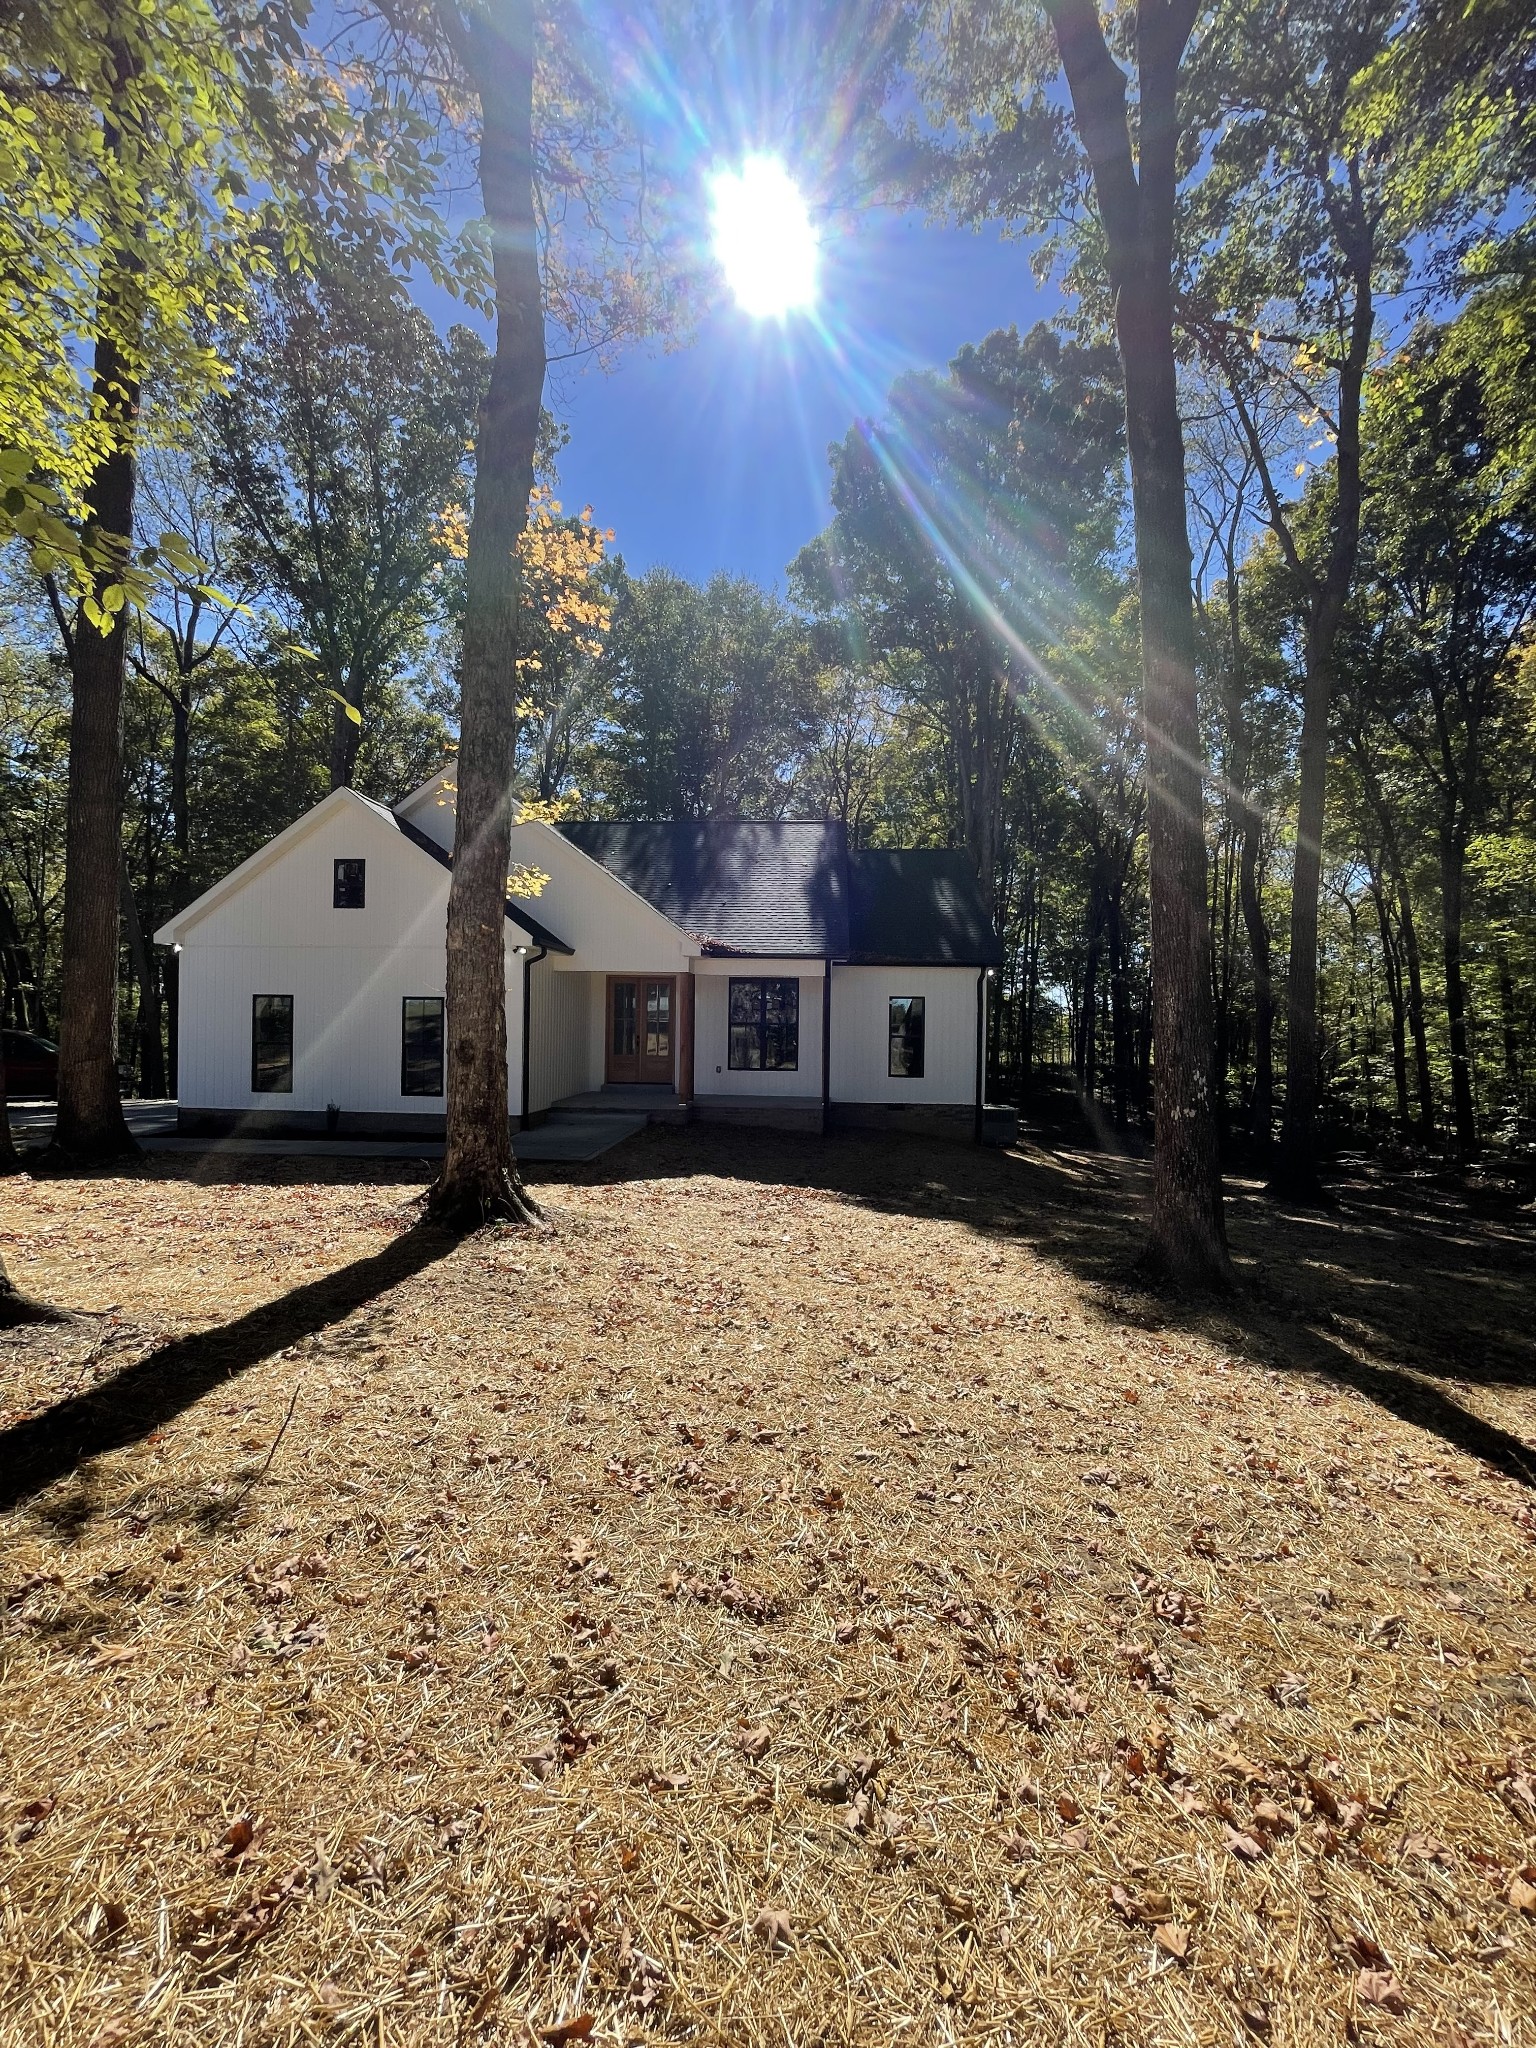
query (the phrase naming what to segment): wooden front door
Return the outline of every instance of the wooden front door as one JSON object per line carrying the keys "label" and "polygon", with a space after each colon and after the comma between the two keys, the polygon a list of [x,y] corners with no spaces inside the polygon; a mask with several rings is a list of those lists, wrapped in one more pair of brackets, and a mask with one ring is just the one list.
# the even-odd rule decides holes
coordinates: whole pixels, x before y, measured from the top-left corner
{"label": "wooden front door", "polygon": [[608,977],[608,991],[605,1080],[610,1083],[674,1084],[675,982],[673,977]]}

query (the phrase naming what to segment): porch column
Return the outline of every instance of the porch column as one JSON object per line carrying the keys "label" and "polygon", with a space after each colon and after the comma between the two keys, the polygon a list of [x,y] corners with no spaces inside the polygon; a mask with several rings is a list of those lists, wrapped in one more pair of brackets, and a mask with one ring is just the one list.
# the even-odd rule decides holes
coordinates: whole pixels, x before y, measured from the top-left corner
{"label": "porch column", "polygon": [[689,971],[679,975],[678,1060],[678,1097],[682,1103],[691,1103],[694,1095],[694,1040],[695,976]]}

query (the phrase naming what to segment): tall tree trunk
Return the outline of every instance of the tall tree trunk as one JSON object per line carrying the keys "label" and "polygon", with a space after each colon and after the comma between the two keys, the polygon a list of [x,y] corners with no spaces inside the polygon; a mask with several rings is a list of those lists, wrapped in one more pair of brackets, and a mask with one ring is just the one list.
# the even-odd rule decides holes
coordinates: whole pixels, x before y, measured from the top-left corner
{"label": "tall tree trunk", "polygon": [[1245,804],[1239,867],[1240,900],[1249,942],[1254,982],[1254,1081],[1250,1119],[1250,1137],[1262,1157],[1268,1154],[1273,1134],[1274,1073],[1273,1052],[1274,999],[1271,966],[1271,940],[1264,917],[1257,876],[1260,824],[1256,808]]}
{"label": "tall tree trunk", "polygon": [[[329,785],[331,790],[352,786],[361,734],[361,723],[351,716],[347,705],[334,702],[329,770]],[[352,701],[351,691],[354,686],[348,683],[348,705],[360,713],[362,707]]]}
{"label": "tall tree trunk", "polygon": [[[87,617],[84,602],[77,608],[69,650],[73,685],[66,820],[57,1114],[52,1151],[68,1161],[114,1158],[138,1152],[122,1114],[116,1066],[119,874],[122,806],[122,730],[128,608],[120,601],[102,630]],[[83,544],[94,560],[92,599],[100,611],[131,550],[135,483],[135,440],[140,397],[137,368],[125,358],[120,338],[140,331],[138,222],[118,223],[121,240],[104,258],[93,363],[92,407],[112,439],[87,488]],[[134,61],[123,45],[112,46],[117,94],[126,96]],[[123,134],[110,118],[103,129],[103,148],[112,158],[122,155]]]}
{"label": "tall tree trunk", "polygon": [[1090,159],[1109,260],[1124,386],[1140,601],[1156,1056],[1152,1213],[1144,1263],[1149,1275],[1181,1287],[1230,1287],[1212,1070],[1211,932],[1207,906],[1200,731],[1184,450],[1173,339],[1173,235],[1180,135],[1177,102],[1183,50],[1194,21],[1194,6],[1144,0],[1137,13],[1138,150],[1132,154],[1124,75],[1110,54],[1094,0],[1045,0],[1070,88],[1078,131]]}
{"label": "tall tree trunk", "polygon": [[[0,1176],[20,1170],[21,1161],[15,1145],[9,1121],[5,1063],[0,1055]],[[0,1261],[0,1275],[3,1275],[3,1261]]]}
{"label": "tall tree trunk", "polygon": [[1385,889],[1378,878],[1372,877],[1371,892],[1376,911],[1391,1013],[1394,1090],[1399,1127],[1406,1136],[1411,1124],[1407,1061],[1407,1019],[1402,967],[1392,930]]}
{"label": "tall tree trunk", "polygon": [[1426,1011],[1423,991],[1422,964],[1415,921],[1405,879],[1399,871],[1397,889],[1399,926],[1402,933],[1408,985],[1408,1020],[1413,1043],[1420,1137],[1427,1146],[1435,1140],[1435,1104],[1433,1080],[1429,1056]]}
{"label": "tall tree trunk", "polygon": [[128,872],[125,859],[120,864],[120,894],[123,923],[139,994],[136,1034],[139,1050],[138,1064],[141,1084],[147,1098],[162,1100],[166,1092],[161,1003],[159,989]]}
{"label": "tall tree trunk", "polygon": [[1463,961],[1462,929],[1465,876],[1465,849],[1456,827],[1450,827],[1442,833],[1441,862],[1443,950],[1446,1007],[1450,1039],[1453,1114],[1457,1155],[1465,1163],[1476,1156],[1478,1145]]}
{"label": "tall tree trunk", "polygon": [[1317,633],[1309,628],[1303,685],[1303,720],[1298,756],[1299,801],[1292,881],[1290,942],[1286,992],[1287,1021],[1285,1099],[1279,1157],[1272,1182],[1276,1192],[1297,1200],[1314,1202],[1322,1198],[1316,1156],[1321,1054],[1318,979],[1318,933],[1332,673],[1316,645]]}
{"label": "tall tree trunk", "polygon": [[1127,1128],[1132,1056],[1126,935],[1124,925],[1122,884],[1116,883],[1110,888],[1107,898],[1107,928],[1111,1030],[1112,1089],[1113,1118],[1116,1129],[1122,1132]]}
{"label": "tall tree trunk", "polygon": [[463,39],[459,58],[481,97],[480,184],[491,240],[498,325],[491,377],[479,423],[473,510],[468,540],[455,841],[447,927],[447,1146],[428,1204],[434,1216],[472,1227],[497,1214],[526,1222],[539,1213],[517,1174],[509,1123],[504,930],[516,730],[519,577],[517,543],[526,521],[546,364],[543,311],[533,192],[532,127],[534,40],[532,0],[507,0],[493,28],[485,18],[443,10]]}
{"label": "tall tree trunk", "polygon": [[1514,982],[1507,939],[1501,932],[1494,943],[1500,1003],[1504,1075],[1511,1105],[1518,1114],[1521,1108],[1522,1080],[1519,1030]]}
{"label": "tall tree trunk", "polygon": [[[123,717],[127,608],[117,609],[104,632],[89,621],[82,604],[75,617],[71,653],[73,688],[67,806],[60,1000],[58,1111],[53,1149],[70,1161],[121,1157],[138,1151],[122,1114],[116,1064]],[[114,340],[104,333],[95,348],[93,393],[96,405],[115,430],[117,444],[99,465],[88,492],[86,539],[98,549],[126,551],[131,541],[135,476],[132,438],[138,410],[138,388]],[[97,604],[115,578],[110,565],[97,570],[93,590]]]}

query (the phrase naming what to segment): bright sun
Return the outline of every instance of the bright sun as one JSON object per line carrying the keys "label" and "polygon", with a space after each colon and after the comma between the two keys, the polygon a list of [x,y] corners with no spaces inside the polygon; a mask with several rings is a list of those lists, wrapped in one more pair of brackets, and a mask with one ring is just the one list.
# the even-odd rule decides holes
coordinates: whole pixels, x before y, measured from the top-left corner
{"label": "bright sun", "polygon": [[817,291],[818,241],[800,192],[780,160],[756,154],[745,159],[739,172],[721,172],[712,181],[714,253],[740,306],[754,318],[777,317],[812,305]]}

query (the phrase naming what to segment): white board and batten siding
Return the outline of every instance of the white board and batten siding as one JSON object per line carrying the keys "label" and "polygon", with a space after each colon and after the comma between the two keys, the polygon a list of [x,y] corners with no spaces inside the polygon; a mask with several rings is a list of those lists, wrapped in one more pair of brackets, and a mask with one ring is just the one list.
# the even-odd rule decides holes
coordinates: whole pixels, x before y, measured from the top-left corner
{"label": "white board and batten siding", "polygon": [[556,965],[553,956],[530,969],[530,1032],[529,1113],[539,1114],[558,1101],[602,1086],[602,977]]}
{"label": "white board and batten siding", "polygon": [[[830,1099],[840,1103],[962,1105],[974,1101],[976,1082],[976,968],[840,965],[833,970]],[[889,1004],[893,998],[922,997],[925,1005],[925,1059],[922,1077],[892,1077],[889,1073]]]}
{"label": "white board and batten siding", "polygon": [[[402,1004],[405,998],[443,996],[448,873],[399,833],[389,819],[350,792],[338,792],[303,829],[276,842],[245,866],[239,888],[215,892],[190,924],[175,926],[180,953],[180,1101],[186,1108],[315,1113],[335,1104],[345,1112],[417,1116],[442,1114],[443,1099],[401,1094]],[[260,994],[293,997],[293,1091],[255,1093],[251,1087],[253,997]],[[365,860],[365,902],[361,909],[334,908],[334,861]],[[514,1076],[520,1063],[521,999],[509,986],[508,1019]]]}
{"label": "white board and batten siding", "polygon": [[[708,956],[695,961],[694,1070],[696,1097],[725,1096],[820,1098],[822,1087],[823,962],[802,957],[770,958]],[[793,979],[798,981],[798,1063],[794,1069],[733,1071],[729,1062],[729,986],[731,979]]]}

